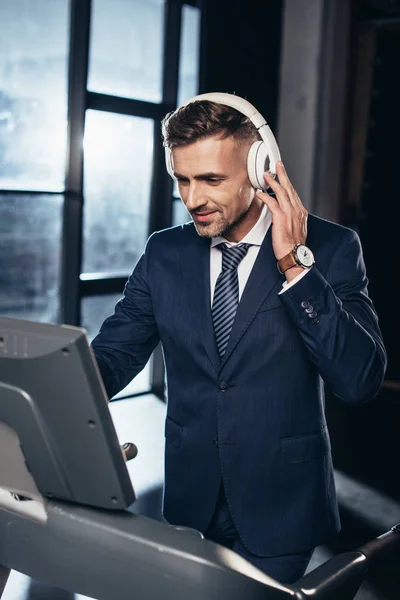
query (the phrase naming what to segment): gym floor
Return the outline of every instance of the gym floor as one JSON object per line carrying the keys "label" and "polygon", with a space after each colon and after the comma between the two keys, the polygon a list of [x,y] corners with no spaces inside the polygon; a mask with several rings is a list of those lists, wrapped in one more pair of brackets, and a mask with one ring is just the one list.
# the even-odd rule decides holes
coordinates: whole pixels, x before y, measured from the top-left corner
{"label": "gym floor", "polygon": [[[139,449],[138,457],[128,463],[128,468],[138,500],[134,506],[135,512],[160,519],[163,472],[163,465],[165,405],[152,395],[148,395],[129,400],[123,400],[111,403],[110,408],[120,442],[133,441]],[[329,545],[316,548],[307,571],[312,570],[336,554],[349,550],[353,550],[366,541],[384,533],[400,521],[400,504],[380,492],[350,478],[344,473],[336,471],[336,482],[342,521],[342,533]],[[87,597],[46,586],[12,570],[1,600],[83,600]],[[370,571],[356,596],[356,600],[398,600],[400,585],[400,569],[394,564],[386,564]]]}

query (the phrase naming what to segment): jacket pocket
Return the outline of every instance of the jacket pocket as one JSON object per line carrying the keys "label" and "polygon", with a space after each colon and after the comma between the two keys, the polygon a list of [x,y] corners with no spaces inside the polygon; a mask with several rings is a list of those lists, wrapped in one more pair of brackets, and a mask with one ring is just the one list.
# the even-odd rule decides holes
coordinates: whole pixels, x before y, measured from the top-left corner
{"label": "jacket pocket", "polygon": [[173,446],[178,448],[181,444],[182,434],[182,427],[178,423],[174,421],[169,417],[167,415],[165,425],[165,437],[167,442]]}
{"label": "jacket pocket", "polygon": [[282,301],[279,297],[278,292],[282,289],[280,285],[276,291],[272,292],[262,303],[259,307],[257,312],[265,312],[275,310],[280,308],[283,309],[285,308]]}
{"label": "jacket pocket", "polygon": [[275,304],[267,304],[265,303],[261,305],[262,306],[258,309],[257,313],[263,313],[280,309],[280,310],[284,311],[284,307],[282,303],[278,304],[274,303]]}
{"label": "jacket pocket", "polygon": [[283,460],[289,464],[294,464],[304,462],[323,457],[330,452],[330,441],[327,427],[324,427],[324,429],[318,433],[305,436],[298,436],[285,438],[281,440],[281,445]]}

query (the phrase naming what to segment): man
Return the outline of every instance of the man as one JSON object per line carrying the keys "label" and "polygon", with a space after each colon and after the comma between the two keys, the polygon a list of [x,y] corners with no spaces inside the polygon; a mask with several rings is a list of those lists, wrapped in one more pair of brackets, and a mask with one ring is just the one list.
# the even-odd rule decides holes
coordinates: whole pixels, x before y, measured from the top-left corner
{"label": "man", "polygon": [[275,195],[255,189],[251,184],[245,162],[250,147],[259,136],[249,119],[234,108],[202,99],[170,113],[163,121],[164,143],[170,150],[181,197],[194,222],[152,234],[125,288],[124,295],[92,344],[109,397],[121,390],[143,367],[161,339],[167,375],[168,405],[166,424],[164,515],[169,522],[194,527],[210,539],[227,546],[279,581],[293,582],[303,575],[315,546],[340,530],[329,441],[324,412],[324,383],[345,402],[356,405],[377,394],[386,369],[386,355],[373,306],[367,294],[367,280],[358,236],[351,230],[307,214],[281,162],[277,164],[277,180],[265,172],[265,181]]}

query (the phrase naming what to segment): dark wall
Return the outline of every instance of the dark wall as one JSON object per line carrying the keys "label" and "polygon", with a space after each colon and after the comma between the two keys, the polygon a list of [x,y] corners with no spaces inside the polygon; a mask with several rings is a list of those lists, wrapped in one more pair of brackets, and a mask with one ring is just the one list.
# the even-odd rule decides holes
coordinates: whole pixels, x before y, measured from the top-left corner
{"label": "dark wall", "polygon": [[[378,33],[372,86],[365,93],[372,95],[366,127],[366,147],[362,150],[364,163],[363,179],[360,183],[360,205],[350,211],[344,210],[342,222],[358,230],[361,236],[370,283],[370,293],[378,311],[390,360],[388,377],[400,383],[400,358],[396,358],[400,319],[394,287],[400,247],[399,240],[400,205],[397,175],[400,170],[399,119],[400,94],[396,75],[399,71],[400,57],[399,34],[382,31]],[[282,1],[230,0],[203,0],[203,48],[201,64],[201,92],[219,91],[233,93],[245,97],[256,106],[275,130],[278,116],[280,55],[283,19]],[[331,433],[335,466],[357,479],[364,481],[394,497],[400,497],[399,479],[393,475],[392,459],[398,455],[397,425],[400,419],[399,391],[384,388],[374,401],[361,407],[351,408],[327,393],[327,415]],[[356,9],[352,36],[356,36],[360,21],[367,18],[384,17],[368,4],[355,1]],[[354,178],[354,170],[349,163],[349,156],[343,156],[349,177]],[[349,114],[348,136],[358,135],[352,123],[353,116]],[[351,83],[357,76],[354,60],[350,75]],[[344,181],[343,199],[350,181]],[[350,85],[350,95],[354,94],[354,86]],[[360,108],[355,106],[355,114]]]}
{"label": "dark wall", "polygon": [[400,358],[398,350],[400,331],[399,301],[395,292],[398,288],[398,267],[400,260],[399,228],[400,224],[400,195],[399,182],[400,160],[400,120],[399,116],[400,98],[400,87],[398,83],[398,77],[400,61],[400,27],[396,30],[381,29],[377,34],[375,63],[371,101],[364,176],[364,182],[361,200],[360,236],[365,248],[365,257],[370,279],[370,290],[380,317],[381,326],[389,357],[387,378],[400,382]]}
{"label": "dark wall", "polygon": [[[381,327],[389,358],[387,374],[387,379],[400,383],[400,359],[398,351],[400,332],[400,320],[397,295],[397,270],[400,259],[399,231],[400,213],[399,190],[400,140],[400,121],[399,117],[400,89],[397,76],[400,62],[400,20],[392,22],[371,19],[356,23],[354,29],[354,46],[357,59],[352,63],[350,92],[353,101],[349,122],[348,138],[353,142],[353,153],[348,158],[343,191],[344,202],[343,223],[355,228],[360,233],[369,280],[369,291],[378,313]],[[366,117],[359,118],[364,112]]]}
{"label": "dark wall", "polygon": [[282,27],[282,0],[261,1],[257,0],[202,0],[203,16],[203,31],[200,86],[201,92],[221,92],[234,93],[247,99],[258,108],[272,128],[276,129],[279,81],[281,31]]}
{"label": "dark wall", "polygon": [[400,356],[398,350],[400,338],[400,317],[397,293],[397,272],[400,259],[399,229],[400,217],[399,184],[400,162],[400,89],[398,82],[400,59],[400,3],[365,1],[358,3],[352,35],[353,52],[350,79],[350,106],[348,138],[352,143],[353,153],[345,158],[346,164],[343,194],[345,200],[343,222],[357,230],[360,236],[369,280],[369,292],[377,311],[388,356],[388,366],[385,384],[376,399],[360,407],[351,408],[343,405],[337,400],[329,397],[327,404],[335,467],[396,499],[400,499],[400,479],[394,475],[399,454],[398,424],[400,420]]}

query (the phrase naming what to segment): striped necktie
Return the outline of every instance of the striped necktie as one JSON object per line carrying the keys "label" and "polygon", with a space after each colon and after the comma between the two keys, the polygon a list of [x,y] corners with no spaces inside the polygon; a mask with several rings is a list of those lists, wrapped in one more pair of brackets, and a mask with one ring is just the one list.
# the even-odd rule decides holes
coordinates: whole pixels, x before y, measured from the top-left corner
{"label": "striped necktie", "polygon": [[214,294],[212,310],[212,317],[217,345],[221,358],[223,357],[228,341],[235,317],[239,301],[239,286],[237,269],[239,264],[246,254],[251,244],[239,244],[230,248],[227,244],[221,244],[217,247],[222,251],[222,270],[217,279]]}

